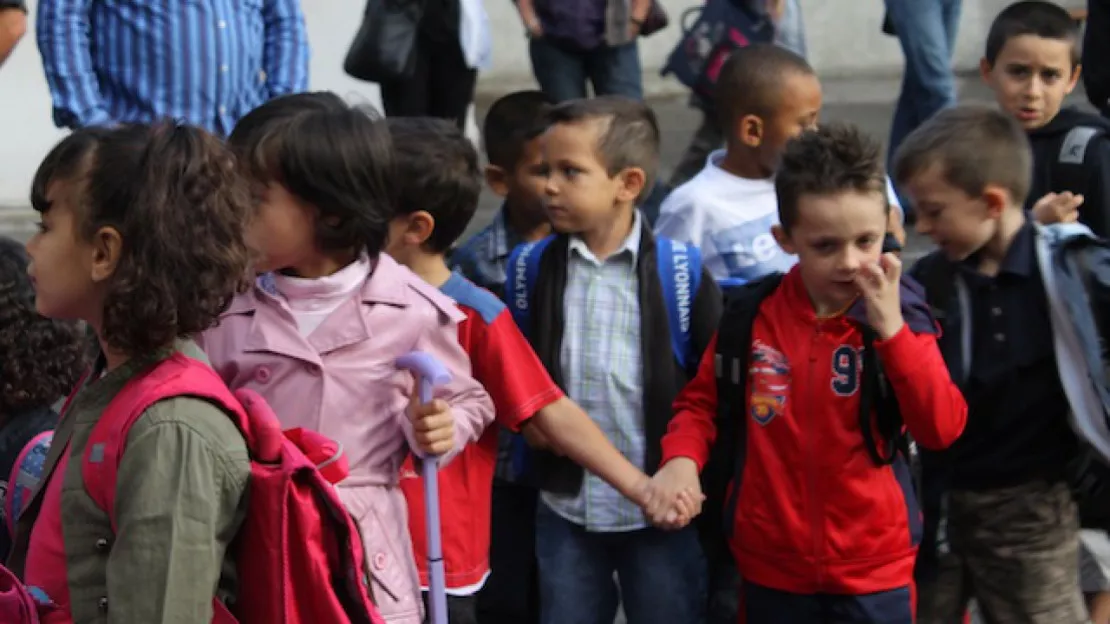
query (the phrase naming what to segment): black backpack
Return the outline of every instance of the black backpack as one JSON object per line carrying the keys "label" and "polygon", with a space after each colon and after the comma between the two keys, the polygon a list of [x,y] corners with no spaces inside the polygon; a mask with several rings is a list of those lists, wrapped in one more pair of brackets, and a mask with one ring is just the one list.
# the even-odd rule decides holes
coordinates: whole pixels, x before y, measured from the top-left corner
{"label": "black backpack", "polygon": [[[747,383],[752,340],[752,328],[761,304],[781,283],[783,275],[776,273],[729,290],[718,330],[715,356],[718,408],[715,418],[717,436],[702,474],[702,486],[706,497],[702,517],[703,539],[718,550],[732,534],[746,455],[747,430],[749,417],[747,413]],[[878,466],[891,465],[899,454],[910,462],[912,443],[905,432],[895,396],[872,345],[877,336],[871,328],[863,326],[862,372],[859,411],[860,426],[870,458]],[[875,439],[872,427],[873,418],[881,438]]]}

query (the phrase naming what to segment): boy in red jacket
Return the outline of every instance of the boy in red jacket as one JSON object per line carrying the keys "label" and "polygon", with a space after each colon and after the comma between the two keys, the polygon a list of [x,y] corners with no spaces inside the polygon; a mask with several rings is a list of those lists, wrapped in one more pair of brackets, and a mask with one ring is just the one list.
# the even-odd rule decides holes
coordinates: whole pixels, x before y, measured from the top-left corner
{"label": "boy in red jacket", "polygon": [[[844,622],[910,624],[913,620],[913,572],[921,521],[904,458],[893,454],[881,463],[870,449],[879,426],[862,428],[860,403],[867,373],[864,333],[872,337],[878,363],[889,382],[906,428],[920,446],[944,449],[960,435],[966,420],[966,403],[951,380],[936,344],[935,324],[916,284],[901,278],[901,262],[881,249],[889,209],[879,146],[851,126],[826,126],[795,139],[787,148],[775,182],[781,224],[773,229],[778,243],[800,261],[758,305],[752,325],[741,423],[743,460],[732,484],[742,482],[726,532],[742,579],[741,620],[753,624]],[[718,390],[714,353],[706,353],[696,376],[674,402],[676,414],[663,441],[663,466],[654,478],[657,494],[695,489],[718,433]],[[736,322],[737,306],[730,306],[720,327]]]}

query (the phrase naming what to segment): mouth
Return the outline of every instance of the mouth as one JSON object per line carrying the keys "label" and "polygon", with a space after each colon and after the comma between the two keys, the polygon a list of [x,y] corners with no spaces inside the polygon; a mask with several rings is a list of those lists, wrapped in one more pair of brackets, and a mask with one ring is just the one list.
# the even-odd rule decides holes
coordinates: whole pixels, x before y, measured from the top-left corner
{"label": "mouth", "polygon": [[1017,112],[1017,116],[1020,121],[1036,121],[1040,116],[1040,112],[1039,110],[1027,107],[1022,107]]}

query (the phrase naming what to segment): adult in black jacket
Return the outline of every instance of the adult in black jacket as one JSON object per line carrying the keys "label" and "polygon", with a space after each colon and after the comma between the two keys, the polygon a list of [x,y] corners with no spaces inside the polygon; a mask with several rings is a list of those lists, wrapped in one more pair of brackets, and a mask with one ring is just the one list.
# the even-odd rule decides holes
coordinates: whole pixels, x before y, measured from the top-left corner
{"label": "adult in black jacket", "polygon": [[1084,38],[1082,59],[1084,84],[1087,96],[1091,103],[1106,116],[1110,116],[1110,0],[1088,0],[1088,13]]}

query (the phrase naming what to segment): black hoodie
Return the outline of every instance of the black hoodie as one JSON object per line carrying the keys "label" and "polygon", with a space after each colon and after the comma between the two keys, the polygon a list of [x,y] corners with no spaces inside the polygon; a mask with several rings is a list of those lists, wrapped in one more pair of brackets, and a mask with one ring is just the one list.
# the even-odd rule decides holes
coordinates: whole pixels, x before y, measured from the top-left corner
{"label": "black hoodie", "polygon": [[1110,0],[1088,0],[1088,13],[1086,29],[1083,43],[1082,74],[1086,93],[1091,103],[1105,114],[1110,114],[1110,65],[1107,61],[1110,57],[1110,37],[1106,36],[1110,29]]}
{"label": "black hoodie", "polygon": [[[1041,197],[1050,192],[1070,191],[1084,196],[1084,204],[1079,208],[1080,221],[1101,237],[1110,237],[1110,177],[1110,121],[1099,116],[1072,108],[1064,108],[1046,125],[1028,133],[1034,156],[1032,184],[1025,208],[1030,209]],[[1066,166],[1059,162],[1064,139],[1072,129],[1081,126],[1096,128],[1102,131],[1087,144],[1080,176],[1071,176],[1072,182],[1065,178],[1061,171]]]}

